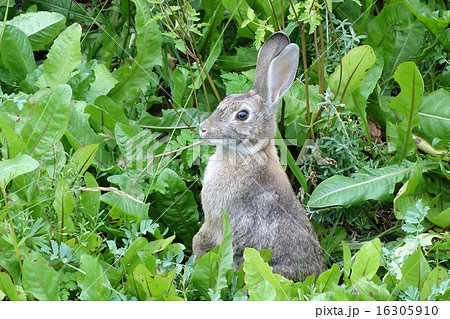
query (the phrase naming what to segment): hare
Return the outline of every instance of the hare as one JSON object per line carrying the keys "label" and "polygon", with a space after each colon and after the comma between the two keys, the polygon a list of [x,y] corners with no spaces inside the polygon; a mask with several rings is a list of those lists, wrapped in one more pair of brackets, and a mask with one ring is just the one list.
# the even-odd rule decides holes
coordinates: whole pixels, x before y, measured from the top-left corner
{"label": "hare", "polygon": [[275,146],[272,142],[277,130],[276,111],[277,105],[294,80],[298,66],[299,50],[297,44],[290,44],[288,36],[282,32],[276,32],[266,41],[259,51],[252,89],[246,93],[229,95],[220,103],[216,109],[199,127],[199,135],[209,143],[216,146],[216,151],[210,158],[206,168],[201,196],[205,222],[193,239],[193,254],[199,257],[222,242],[222,209],[229,214],[233,237],[234,267],[238,268],[243,261],[243,252],[245,247],[251,247],[258,250],[270,249],[272,253],[271,264],[275,272],[293,280],[301,279],[313,273],[318,274],[324,270],[322,250],[304,207],[300,204],[280,163]]}

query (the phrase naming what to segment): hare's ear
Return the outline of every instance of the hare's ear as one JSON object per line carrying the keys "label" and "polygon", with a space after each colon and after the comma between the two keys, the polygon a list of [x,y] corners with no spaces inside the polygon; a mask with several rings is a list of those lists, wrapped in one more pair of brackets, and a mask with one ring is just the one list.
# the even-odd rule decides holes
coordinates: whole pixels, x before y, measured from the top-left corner
{"label": "hare's ear", "polygon": [[298,46],[294,44],[289,44],[289,39],[285,33],[278,32],[269,37],[259,51],[253,86],[252,89],[256,91],[261,95],[265,102],[269,107],[274,109],[281,98],[286,92],[294,80],[298,64],[299,53]]}
{"label": "hare's ear", "polygon": [[295,44],[289,44],[270,64],[267,75],[268,83],[268,96],[266,97],[269,104],[269,107],[274,108],[293,83],[297,71],[299,55],[299,47]]}

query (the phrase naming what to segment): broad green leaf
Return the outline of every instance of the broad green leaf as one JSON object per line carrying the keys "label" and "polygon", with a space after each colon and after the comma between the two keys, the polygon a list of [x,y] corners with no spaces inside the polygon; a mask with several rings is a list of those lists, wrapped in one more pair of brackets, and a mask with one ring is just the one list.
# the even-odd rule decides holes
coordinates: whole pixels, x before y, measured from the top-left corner
{"label": "broad green leaf", "polygon": [[40,88],[47,87],[54,88],[61,84],[66,84],[68,81],[71,73],[78,65],[81,61],[80,41],[81,37],[81,26],[76,23],[70,26],[60,34],[51,47],[46,59],[44,62],[44,74],[39,79],[37,84]]}
{"label": "broad green leaf", "polygon": [[16,283],[19,281],[21,276],[21,271],[15,249],[13,244],[13,240],[11,238],[7,238],[7,231],[0,223],[0,266],[6,270]]}
{"label": "broad green leaf", "polygon": [[76,202],[74,196],[66,179],[60,178],[56,186],[55,193],[55,198],[53,202],[53,206],[57,214],[58,220],[58,230],[61,235],[74,232],[75,228],[72,220],[70,216],[75,207]]}
{"label": "broad green leaf", "polygon": [[[429,220],[436,225],[444,229],[450,226],[450,207],[449,207],[440,212],[435,212],[432,208],[430,211],[427,215],[427,219]],[[440,200],[440,196],[435,199]]]}
{"label": "broad green leaf", "polygon": [[420,73],[414,62],[405,62],[398,67],[394,74],[395,81],[400,85],[401,91],[390,103],[388,106],[399,112],[402,118],[394,124],[396,125],[396,137],[392,136],[390,137],[397,150],[394,160],[400,161],[416,149],[412,135],[412,130],[420,124],[419,113],[419,107],[422,101],[422,96],[424,89],[423,81]]}
{"label": "broad green leaf", "polygon": [[363,245],[356,256],[355,261],[352,267],[351,280],[354,282],[363,277],[370,280],[374,277],[379,267],[381,251],[381,245],[380,240],[377,238]]}
{"label": "broad green leaf", "polygon": [[222,211],[223,233],[222,241],[219,247],[207,253],[199,258],[194,269],[192,280],[194,285],[205,298],[209,298],[208,291],[211,288],[216,294],[220,294],[221,290],[227,287],[228,285],[226,276],[229,271],[232,271],[233,267],[232,233],[228,214],[224,211]]}
{"label": "broad green leaf", "polygon": [[321,274],[319,276],[316,283],[316,287],[318,288],[318,292],[325,292],[333,290],[334,286],[338,284],[341,276],[340,268],[338,264],[333,264],[333,266],[329,269]]}
{"label": "broad green leaf", "polygon": [[426,29],[422,23],[417,20],[402,2],[385,5],[379,14],[369,23],[367,32],[368,36],[366,43],[374,47],[381,47],[384,59],[384,73],[383,77],[388,77],[392,75],[399,65],[403,62],[410,60],[415,56],[419,54],[424,40]]}
{"label": "broad green leaf", "polygon": [[133,198],[129,195],[123,192],[118,191],[116,192],[109,192],[101,195],[100,200],[110,206],[110,213],[116,213],[123,214],[135,220],[139,221],[144,219],[148,219],[148,215],[149,203],[145,204]]}
{"label": "broad green leaf", "polygon": [[136,257],[137,257],[138,252],[142,250],[148,243],[147,239],[143,238],[144,237],[140,237],[135,240],[134,240],[120,260],[120,264],[125,267],[128,267],[132,260]]}
{"label": "broad green leaf", "polygon": [[80,294],[80,300],[101,301],[108,300],[111,293],[110,284],[107,275],[106,271],[103,270],[98,259],[86,254],[83,254],[80,259],[80,269],[83,273],[79,272],[77,278],[77,282],[79,286],[82,290]]}
{"label": "broad green leaf", "polygon": [[420,128],[429,139],[431,142],[434,138],[438,138],[450,141],[450,106],[450,93],[448,90],[441,88],[423,97],[423,99],[419,109],[420,123]]}
{"label": "broad green leaf", "polygon": [[233,257],[232,236],[232,232],[229,218],[228,214],[224,211],[222,211],[223,231],[222,243],[219,247],[218,256],[218,267],[217,280],[215,290],[216,293],[220,293],[222,289],[227,287],[227,280],[226,273],[233,270]]}
{"label": "broad green leaf", "polygon": [[62,137],[66,130],[69,118],[69,107],[72,93],[71,88],[67,85],[61,85],[56,88],[43,91],[37,95],[38,101],[29,101],[24,107],[22,111],[24,118],[20,120],[23,121],[23,127],[21,131],[22,138],[26,145],[26,152],[35,158],[37,158],[45,152]]}
{"label": "broad green leaf", "polygon": [[[83,214],[85,216],[89,216],[94,219],[96,219],[99,213],[100,205],[100,198],[101,194],[100,191],[85,191],[81,193],[79,209]],[[85,184],[87,188],[96,188],[99,186],[94,176],[90,173],[86,171],[84,178]]]}
{"label": "broad green leaf", "polygon": [[176,173],[170,169],[164,169],[157,178],[157,183],[168,185],[168,189],[163,193],[159,191],[155,193],[156,205],[157,212],[156,216],[188,246],[192,246],[192,239],[198,229],[199,216],[196,202],[193,193],[187,188],[184,180]]}
{"label": "broad green leaf", "polygon": [[140,285],[140,291],[143,291],[146,295],[144,300],[150,300],[154,299],[159,300],[163,300],[167,297],[177,295],[175,287],[172,282],[175,274],[176,269],[170,272],[167,277],[159,275],[153,275],[143,264],[139,264],[133,271],[133,277],[135,282]]}
{"label": "broad green leaf", "polygon": [[125,100],[132,100],[146,88],[150,84],[155,85],[154,81],[156,81],[155,76],[152,72],[153,67],[162,63],[162,54],[161,50],[162,42],[162,37],[158,23],[151,13],[150,8],[146,0],[132,0],[136,6],[135,27],[137,36],[136,41],[137,54],[131,67],[123,66],[115,72],[119,81],[108,95],[119,103]]}
{"label": "broad green leaf", "polygon": [[372,48],[367,45],[363,45],[350,50],[342,59],[342,70],[340,64],[336,69],[329,77],[329,86],[336,95],[340,94],[340,100],[343,101],[345,97],[350,97],[355,90],[359,88],[367,72],[374,64],[376,60],[376,56]]}
{"label": "broad green leaf", "polygon": [[43,301],[56,301],[60,300],[59,293],[58,273],[50,266],[46,260],[37,253],[33,252],[26,256],[23,266],[22,280],[25,291],[29,292],[37,299]]}
{"label": "broad green leaf", "polygon": [[14,158],[2,161],[0,161],[0,186],[4,188],[9,184],[9,182],[18,176],[34,171],[35,169],[39,167],[39,163],[28,155],[20,155]]}
{"label": "broad green leaf", "polygon": [[416,164],[408,181],[401,187],[396,196],[394,200],[394,212],[397,219],[404,219],[407,211],[411,207],[415,207],[418,198],[418,194],[422,194],[422,198],[425,195],[428,187],[428,184],[422,174],[422,171],[419,165]]}
{"label": "broad green leaf", "polygon": [[98,132],[105,131],[109,132],[114,133],[115,126],[117,123],[128,124],[129,120],[125,115],[123,110],[113,99],[106,96],[100,96],[95,100],[94,104],[88,105],[85,109],[85,113],[90,114],[90,122],[93,128]]}
{"label": "broad green leaf", "polygon": [[405,181],[410,175],[413,169],[412,164],[405,163],[403,164],[393,165],[378,169],[367,169],[363,172],[353,175],[352,178],[336,175],[322,182],[313,192],[308,202],[308,206],[318,208],[332,206],[348,206],[362,203],[369,199],[382,200],[388,199],[394,191],[395,185],[399,182]]}
{"label": "broad green leaf", "polygon": [[31,73],[36,68],[36,64],[30,43],[24,32],[13,26],[7,25],[4,30],[3,37],[0,44],[0,51],[2,64],[8,69],[11,79],[16,82],[19,82],[25,78],[27,74]]}
{"label": "broad green leaf", "polygon": [[93,18],[88,15],[86,8],[83,4],[79,2],[75,2],[71,0],[27,0],[28,3],[32,4],[36,4],[39,10],[53,12],[57,12],[63,15],[69,19],[81,20],[87,24],[92,23]]}
{"label": "broad green leaf", "polygon": [[420,300],[424,301],[428,300],[428,298],[430,295],[432,291],[433,287],[438,287],[442,281],[446,280],[448,277],[447,271],[444,267],[438,266],[429,273],[423,284],[422,288],[420,292]]}
{"label": "broad green leaf", "polygon": [[27,36],[34,51],[42,50],[60,34],[60,31],[65,25],[66,20],[64,16],[55,12],[39,11],[41,12],[28,12],[17,16],[7,22],[8,25],[12,25],[22,30]]}
{"label": "broad green leaf", "polygon": [[69,164],[66,169],[68,171],[72,171],[73,176],[83,175],[85,171],[89,168],[94,158],[98,148],[99,144],[88,144],[90,145],[83,146],[76,150],[72,156],[70,160]]}
{"label": "broad green leaf", "polygon": [[0,129],[4,135],[7,143],[7,158],[13,158],[18,154],[25,149],[25,145],[21,139],[15,131],[7,122],[2,119],[2,117],[7,117],[6,113],[0,112]]}
{"label": "broad green leaf", "polygon": [[9,300],[14,301],[20,301],[21,299],[14,284],[13,284],[9,275],[3,272],[0,272],[0,291],[1,291],[7,296]]}
{"label": "broad green leaf", "polygon": [[[272,272],[272,268],[263,260],[257,250],[250,248],[245,248],[244,253],[244,263],[245,283],[250,295],[250,300],[256,300],[261,297],[261,291],[257,289],[261,284],[265,285],[269,285],[273,287],[273,289],[265,289],[270,294],[262,297],[266,298],[273,297],[272,291],[275,290],[275,299],[271,300],[289,300],[289,298],[292,281],[288,280],[282,276]],[[271,301],[268,299],[262,299],[265,301]],[[256,291],[256,295],[252,294]]]}
{"label": "broad green leaf", "polygon": [[448,10],[438,11],[445,17],[440,17],[436,16],[436,12],[432,12],[428,5],[424,3],[419,0],[403,0],[403,2],[408,8],[428,29],[443,44],[447,50],[450,50],[450,40],[446,37],[444,32],[447,30],[450,23],[450,11]]}
{"label": "broad green leaf", "polygon": [[97,97],[108,94],[111,89],[116,85],[118,81],[111,73],[105,65],[100,63],[96,65],[94,70],[95,74],[95,80],[90,86],[89,90],[86,94],[86,103],[90,103],[94,102]]}
{"label": "broad green leaf", "polygon": [[430,272],[430,267],[427,260],[424,256],[422,252],[422,248],[420,246],[414,253],[410,255],[403,265],[401,269],[402,276],[401,280],[398,285],[398,288],[404,291],[408,289],[409,285],[415,287],[421,290],[423,284]]}
{"label": "broad green leaf", "polygon": [[362,301],[388,301],[392,294],[386,289],[386,285],[378,285],[372,281],[366,278],[362,277],[356,282],[354,290],[357,294],[357,300]]}

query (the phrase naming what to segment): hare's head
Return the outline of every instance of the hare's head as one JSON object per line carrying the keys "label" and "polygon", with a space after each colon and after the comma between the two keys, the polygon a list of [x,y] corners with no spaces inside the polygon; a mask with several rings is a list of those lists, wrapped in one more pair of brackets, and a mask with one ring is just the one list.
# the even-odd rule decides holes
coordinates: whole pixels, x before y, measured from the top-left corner
{"label": "hare's head", "polygon": [[294,80],[298,65],[299,51],[297,44],[290,44],[287,35],[281,31],[272,35],[259,50],[253,86],[251,90],[242,94],[232,94],[224,98],[210,117],[200,124],[200,136],[211,144],[218,145],[226,145],[234,148],[241,153],[255,153],[267,146],[276,133],[276,108],[280,100],[289,88]]}

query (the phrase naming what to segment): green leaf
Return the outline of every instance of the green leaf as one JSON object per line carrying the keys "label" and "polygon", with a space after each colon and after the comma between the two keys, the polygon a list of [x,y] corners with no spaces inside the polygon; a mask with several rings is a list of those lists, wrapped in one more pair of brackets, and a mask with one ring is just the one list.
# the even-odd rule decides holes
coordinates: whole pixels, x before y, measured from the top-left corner
{"label": "green leaf", "polygon": [[343,256],[343,276],[346,285],[349,285],[350,283],[351,260],[351,252],[349,246],[343,241],[342,240]]}
{"label": "green leaf", "polygon": [[344,97],[350,97],[355,90],[359,88],[367,72],[374,64],[376,60],[376,56],[372,48],[367,45],[363,45],[350,50],[342,59],[342,70],[340,64],[336,69],[329,77],[329,86],[336,95],[339,93],[341,94],[340,101],[344,101]]}
{"label": "green leaf", "polygon": [[410,255],[401,268],[402,278],[398,285],[398,289],[400,289],[404,291],[408,289],[409,285],[415,287],[421,290],[423,284],[430,272],[430,267],[422,252],[422,248],[420,246],[414,253]]}
{"label": "green leaf", "polygon": [[129,120],[125,115],[123,109],[112,99],[106,96],[100,96],[95,100],[94,104],[89,105],[85,108],[85,112],[91,115],[90,118],[90,122],[93,128],[98,132],[105,131],[109,132],[114,133],[115,126],[117,123],[128,124]]}
{"label": "green leaf", "polygon": [[18,293],[16,288],[12,282],[10,276],[4,272],[0,272],[0,291],[2,291],[7,296],[9,300],[14,301],[20,301],[21,299]]}
{"label": "green leaf", "polygon": [[[85,216],[91,216],[95,220],[99,214],[100,204],[100,198],[101,194],[100,191],[86,191],[81,193],[80,204],[79,209],[83,214]],[[99,186],[94,176],[90,172],[86,172],[84,176],[85,185],[89,188],[96,188]]]}
{"label": "green leaf", "polygon": [[51,43],[60,33],[61,30],[65,25],[66,20],[64,16],[55,12],[39,11],[41,12],[28,12],[17,16],[6,23],[13,26],[14,26],[22,30],[28,38],[34,51],[43,50],[47,44]]}
{"label": "green leaf", "polygon": [[433,287],[438,287],[444,280],[448,279],[448,275],[446,269],[440,266],[438,266],[429,273],[423,284],[422,288],[420,292],[420,300],[425,301],[429,299],[427,298],[431,295]]}
{"label": "green leaf", "polygon": [[316,284],[317,289],[318,287],[318,292],[325,292],[333,290],[334,286],[338,284],[341,276],[340,268],[338,264],[333,264],[333,266],[329,269],[321,274],[318,278]]}
{"label": "green leaf", "polygon": [[69,118],[69,107],[72,93],[71,88],[67,85],[61,85],[54,89],[44,90],[36,96],[39,100],[27,102],[22,111],[22,115],[23,127],[21,131],[22,138],[26,145],[26,152],[35,158],[37,158],[45,152],[62,137],[66,130]]}
{"label": "green leaf", "polygon": [[82,32],[80,24],[75,23],[62,32],[54,42],[47,56],[47,58],[44,62],[44,73],[38,80],[37,84],[40,88],[49,87],[53,88],[61,84],[66,84],[68,81],[71,73],[78,65],[81,61],[80,41]]}
{"label": "green leaf", "polygon": [[[289,300],[290,290],[293,281],[288,280],[280,275],[276,274],[273,274],[272,269],[261,257],[257,250],[250,248],[245,248],[244,253],[244,265],[243,267],[245,275],[245,283],[250,295],[250,300],[262,300],[266,301],[275,300]],[[273,289],[269,289],[265,288],[265,291],[269,293],[263,297],[259,288],[260,285],[270,285]],[[275,296],[273,296],[272,290],[275,290]],[[267,299],[274,297],[276,299]],[[262,297],[265,299],[258,299]],[[256,292],[256,294],[252,293]]]}
{"label": "green leaf", "polygon": [[77,278],[77,282],[79,286],[82,290],[80,294],[80,300],[101,301],[108,300],[111,293],[110,284],[107,275],[103,270],[98,259],[86,254],[83,254],[80,259],[80,270],[83,272],[79,272]]}
{"label": "green leaf", "polygon": [[9,182],[18,176],[34,171],[35,169],[39,167],[39,163],[28,155],[20,155],[14,158],[2,161],[0,161],[0,186],[4,188],[9,184]]}
{"label": "green leaf", "polygon": [[94,158],[98,148],[99,144],[88,144],[90,145],[83,146],[76,150],[72,156],[69,164],[66,169],[67,171],[71,170],[74,176],[83,175],[85,171],[89,168]]}
{"label": "green leaf", "polygon": [[450,93],[448,90],[441,88],[425,96],[423,99],[419,109],[420,123],[420,128],[429,139],[431,142],[434,138],[438,138],[450,141],[450,108],[448,107],[450,104]]}
{"label": "green leaf", "polygon": [[395,137],[391,135],[391,139],[397,150],[394,160],[398,161],[409,155],[412,151],[416,149],[411,131],[420,124],[419,113],[419,107],[422,101],[422,96],[424,89],[423,81],[420,73],[414,62],[405,62],[400,65],[395,72],[394,77],[395,81],[399,83],[401,91],[390,103],[389,106],[399,112],[402,117],[400,121],[397,121],[395,129],[397,133]]}
{"label": "green leaf", "polygon": [[74,196],[66,179],[60,178],[56,186],[55,193],[55,198],[53,202],[53,206],[57,214],[58,220],[58,230],[62,234],[60,235],[70,233],[76,231],[72,220],[70,216],[75,207],[75,200]]}
{"label": "green leaf", "polygon": [[226,276],[228,272],[233,270],[233,259],[232,236],[232,232],[228,215],[225,211],[222,211],[223,233],[222,241],[219,247],[207,253],[199,258],[195,266],[192,281],[194,285],[205,298],[209,298],[208,290],[212,289],[216,294],[220,294],[222,289],[228,286],[227,278]]}
{"label": "green leaf", "polygon": [[143,264],[139,264],[133,271],[133,278],[135,282],[139,285],[138,291],[144,292],[145,296],[143,299],[141,296],[141,300],[150,300],[154,299],[159,300],[163,300],[168,297],[173,296],[177,296],[176,290],[173,284],[173,278],[175,274],[176,268],[167,275],[169,276],[153,275]]}
{"label": "green leaf", "polygon": [[2,63],[8,70],[13,81],[19,82],[25,78],[27,74],[31,73],[36,68],[36,64],[30,43],[25,33],[13,26],[7,25],[4,29],[3,37],[2,37],[0,45],[0,51]]}
{"label": "green leaf", "polygon": [[192,239],[198,229],[199,216],[196,202],[193,193],[187,188],[183,179],[171,169],[164,169],[157,178],[157,183],[162,185],[166,184],[170,188],[163,193],[159,191],[154,194],[156,201],[157,217],[172,231],[189,247],[192,245]]}
{"label": "green leaf", "polygon": [[43,11],[57,12],[63,15],[69,19],[74,20],[72,19],[81,20],[87,24],[92,23],[93,18],[89,16],[84,5],[78,2],[75,2],[71,0],[27,0],[27,2],[32,4],[36,4],[38,8]]}
{"label": "green leaf", "polygon": [[0,112],[0,129],[4,135],[7,143],[7,158],[13,158],[18,154],[25,149],[25,145],[23,142],[17,134],[12,126],[1,118],[3,117],[7,117],[6,113]]}
{"label": "green leaf", "polygon": [[417,21],[415,17],[411,14],[406,6],[402,3],[392,3],[394,4],[385,5],[380,13],[369,23],[367,33],[368,34],[367,43],[373,47],[381,47],[384,59],[384,77],[390,77],[401,63],[410,60],[414,57],[419,54],[424,40],[426,29],[421,22]]}
{"label": "green leaf", "polygon": [[97,97],[108,94],[112,88],[116,85],[118,81],[111,73],[105,65],[100,63],[96,65],[94,70],[95,74],[95,80],[90,86],[89,90],[86,94],[86,103],[90,103],[94,102]]}
{"label": "green leaf", "polygon": [[361,278],[372,279],[375,275],[379,267],[381,250],[381,245],[380,240],[377,238],[363,245],[356,256],[355,261],[352,267],[351,280],[354,282]]}
{"label": "green leaf", "polygon": [[447,50],[450,50],[450,43],[449,39],[445,35],[444,31],[448,30],[448,26],[450,22],[450,15],[448,10],[446,11],[444,10],[439,12],[445,12],[443,15],[447,12],[446,17],[437,17],[435,13],[431,11],[431,10],[427,4],[423,3],[419,0],[403,0],[403,2],[414,15],[419,20],[427,27],[434,36],[438,38],[440,42],[444,45]]}
{"label": "green leaf", "polygon": [[387,301],[391,297],[391,293],[386,289],[385,285],[378,285],[372,281],[367,279],[363,277],[358,280],[355,284],[354,289],[357,295],[357,300],[362,301]]}
{"label": "green leaf", "polygon": [[378,169],[366,169],[364,173],[360,173],[354,174],[352,178],[336,175],[322,182],[313,192],[308,202],[308,206],[318,208],[332,206],[349,206],[362,203],[369,199],[381,200],[385,200],[394,192],[395,186],[398,182],[405,181],[410,175],[413,168],[412,164],[403,164],[393,165]]}
{"label": "green leaf", "polygon": [[30,293],[37,299],[43,301],[56,301],[60,300],[59,295],[58,273],[51,267],[45,259],[35,252],[33,252],[26,256],[23,266],[22,281],[23,279],[23,286],[26,291]]}
{"label": "green leaf", "polygon": [[155,75],[151,75],[152,68],[157,65],[161,65],[162,61],[162,55],[161,51],[162,41],[162,36],[160,30],[159,25],[154,17],[151,13],[150,8],[146,0],[132,0],[136,6],[135,27],[137,35],[136,42],[137,54],[131,67],[123,66],[115,72],[119,81],[108,95],[117,102],[121,102],[125,100],[133,100],[151,83],[155,81]]}
{"label": "green leaf", "polygon": [[118,212],[127,216],[137,221],[140,221],[144,219],[148,219],[148,215],[149,203],[145,204],[137,200],[132,198],[127,194],[123,192],[118,191],[116,192],[109,192],[101,195],[100,200],[105,203],[109,205],[111,208],[110,212],[113,213]]}

